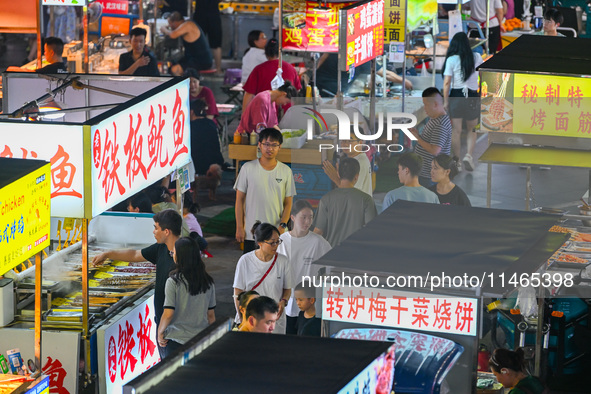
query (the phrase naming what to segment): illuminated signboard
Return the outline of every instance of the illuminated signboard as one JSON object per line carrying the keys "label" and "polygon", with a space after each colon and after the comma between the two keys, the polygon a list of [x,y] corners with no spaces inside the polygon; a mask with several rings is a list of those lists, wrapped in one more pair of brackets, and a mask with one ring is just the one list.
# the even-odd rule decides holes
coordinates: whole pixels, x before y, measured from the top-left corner
{"label": "illuminated signboard", "polygon": [[160,359],[157,347],[157,333],[154,321],[154,296],[151,296],[119,320],[104,330],[104,360],[106,392],[111,393],[121,393],[124,385],[156,364]]}
{"label": "illuminated signboard", "polygon": [[92,181],[92,216],[94,217],[166,176],[176,169],[188,164],[191,160],[190,147],[189,80],[185,79],[157,94],[114,115],[91,127],[92,155],[91,171]]}
{"label": "illuminated signboard", "polygon": [[406,2],[403,0],[385,0],[384,11],[384,43],[397,42],[405,43],[405,32]]}
{"label": "illuminated signboard", "polygon": [[[4,274],[32,256],[49,246],[50,224],[50,163],[44,164],[40,161],[34,161],[39,164],[36,168],[19,179],[8,184],[0,189],[0,275]],[[4,172],[16,162],[26,162],[22,160],[1,159],[0,164]]]}
{"label": "illuminated signboard", "polygon": [[338,392],[338,394],[344,394],[364,392],[380,394],[388,394],[392,392],[394,380],[395,350],[395,345],[392,345],[388,350],[373,361],[349,383]]}
{"label": "illuminated signboard", "polygon": [[326,320],[391,327],[429,332],[436,332],[472,336],[476,336],[479,308],[477,299],[465,298],[450,296],[434,296],[427,294],[391,290],[387,289],[348,287],[327,287],[323,288],[322,319]]}
{"label": "illuminated signboard", "polygon": [[282,49],[287,50],[321,52],[329,52],[336,53],[339,49],[339,10],[354,3],[353,2],[333,3],[326,3],[298,0],[284,0],[282,11],[283,24]]}
{"label": "illuminated signboard", "polygon": [[44,160],[51,162],[51,217],[84,217],[84,183],[83,150],[83,137],[82,126],[11,122],[3,123],[0,129],[0,157]]}
{"label": "illuminated signboard", "polygon": [[486,131],[547,136],[586,138],[591,138],[591,114],[586,101],[591,93],[591,79],[550,75],[501,73],[495,72],[482,72],[481,103],[481,127]]}
{"label": "illuminated signboard", "polygon": [[416,29],[421,25],[431,21],[437,16],[438,7],[437,0],[412,0],[408,1],[407,18],[407,25],[406,27],[408,31],[412,31]]}
{"label": "illuminated signboard", "polygon": [[350,65],[356,67],[373,59],[377,56],[382,55],[384,43],[384,0],[373,0],[360,5],[351,6],[341,11],[341,19],[343,23],[341,30],[345,39],[340,42],[341,59],[345,63],[341,65],[345,70],[349,70]]}
{"label": "illuminated signboard", "polygon": [[72,6],[85,6],[87,2],[86,0],[42,0],[42,5],[46,6],[49,5]]}

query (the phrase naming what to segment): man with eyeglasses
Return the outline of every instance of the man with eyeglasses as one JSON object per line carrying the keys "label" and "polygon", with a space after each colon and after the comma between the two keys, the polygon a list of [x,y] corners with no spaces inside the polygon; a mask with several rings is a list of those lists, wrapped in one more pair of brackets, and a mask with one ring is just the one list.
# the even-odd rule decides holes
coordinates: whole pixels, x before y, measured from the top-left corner
{"label": "man with eyeglasses", "polygon": [[289,219],[292,205],[293,197],[296,193],[295,186],[291,169],[283,163],[279,162],[276,158],[283,140],[281,132],[275,128],[267,128],[260,131],[258,147],[261,152],[261,158],[250,161],[243,165],[234,186],[236,193],[235,215],[236,221],[236,240],[244,243],[244,254],[255,249],[254,238],[250,230],[257,220],[277,226],[282,234],[287,228],[287,223]]}

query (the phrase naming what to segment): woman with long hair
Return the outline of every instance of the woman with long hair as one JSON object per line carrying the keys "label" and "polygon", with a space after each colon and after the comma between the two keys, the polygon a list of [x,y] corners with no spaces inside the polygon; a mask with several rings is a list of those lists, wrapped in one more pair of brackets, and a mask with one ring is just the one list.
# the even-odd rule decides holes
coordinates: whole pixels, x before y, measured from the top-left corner
{"label": "woman with long hair", "polygon": [[279,303],[279,318],[275,327],[274,333],[285,333],[285,316],[284,311],[290,297],[293,285],[287,257],[277,252],[278,247],[282,242],[279,231],[273,224],[256,221],[251,230],[258,248],[241,256],[237,264],[233,286],[235,304],[237,315],[235,320],[238,324],[241,318],[238,297],[241,292],[256,290],[260,295],[270,297]]}
{"label": "woman with long hair", "polygon": [[458,158],[443,154],[442,154],[435,157],[432,162],[431,171],[431,180],[436,184],[428,188],[437,195],[441,204],[448,205],[471,206],[471,204],[465,192],[458,186],[452,182],[453,178],[458,174]]}
{"label": "woman with long hair", "polygon": [[165,358],[209,325],[215,321],[214,309],[216,305],[215,294],[215,288],[213,279],[206,271],[201,257],[199,248],[195,240],[187,237],[177,239],[173,252],[173,257],[176,267],[170,274],[165,287],[165,294],[164,311],[158,329],[158,343],[165,351],[162,357]]}
{"label": "woman with long hair", "polygon": [[478,92],[478,74],[474,69],[483,62],[479,54],[472,52],[467,35],[463,31],[455,34],[450,42],[443,67],[444,83],[443,93],[444,99],[444,106],[450,115],[452,126],[452,150],[454,155],[461,157],[461,137],[463,122],[465,121],[468,132],[467,139],[467,152],[463,159],[464,166],[469,171],[474,170],[473,152],[477,136],[475,130],[480,114],[480,100]]}
{"label": "woman with long hair", "polygon": [[[331,249],[331,245],[320,235],[310,230],[314,217],[312,206],[307,200],[298,200],[292,205],[291,216],[292,227],[290,231],[282,234],[280,238],[283,242],[278,248],[278,252],[287,256],[290,263],[290,271],[292,275],[292,281],[294,285],[303,281],[302,276],[311,276],[317,273],[312,271],[311,266],[313,262],[321,257]],[[297,333],[297,320],[300,310],[295,302],[293,290],[286,309],[287,321],[286,333],[296,335]]]}

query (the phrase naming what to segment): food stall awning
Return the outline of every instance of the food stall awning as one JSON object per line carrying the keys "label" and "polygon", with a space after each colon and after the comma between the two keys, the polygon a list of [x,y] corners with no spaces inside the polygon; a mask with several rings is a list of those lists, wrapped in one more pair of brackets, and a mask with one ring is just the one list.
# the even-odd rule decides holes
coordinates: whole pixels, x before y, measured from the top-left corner
{"label": "food stall awning", "polygon": [[591,60],[591,41],[565,37],[554,37],[534,35],[522,35],[511,44],[478,67],[479,71],[502,71],[512,73],[538,73],[562,75],[591,75],[589,64]]}
{"label": "food stall awning", "polygon": [[39,7],[39,2],[34,0],[24,0],[16,2],[11,0],[0,0],[0,28],[0,33],[29,33],[33,34],[37,33],[37,20],[36,7]]}
{"label": "food stall awning", "polygon": [[[397,201],[368,224],[318,260],[315,264],[365,272],[405,275],[451,275],[464,275],[481,277],[492,273],[496,277],[503,272],[507,278],[514,273],[534,273],[565,241],[564,234],[549,233],[548,229],[557,222],[555,216],[528,212]],[[483,290],[502,294],[510,290],[506,282],[503,288],[497,279],[492,289],[488,280],[483,283]],[[461,292],[462,288],[453,290]]]}
{"label": "food stall awning", "polygon": [[[392,343],[384,342],[363,341],[236,332],[228,332],[204,350],[146,392],[151,394],[158,393],[184,392],[221,393],[239,392],[244,393],[278,392],[289,393],[336,393],[354,379],[381,355],[388,351]],[[369,380],[369,373],[360,377],[361,383],[358,387],[363,387],[363,381]],[[156,368],[144,374],[155,379]]]}

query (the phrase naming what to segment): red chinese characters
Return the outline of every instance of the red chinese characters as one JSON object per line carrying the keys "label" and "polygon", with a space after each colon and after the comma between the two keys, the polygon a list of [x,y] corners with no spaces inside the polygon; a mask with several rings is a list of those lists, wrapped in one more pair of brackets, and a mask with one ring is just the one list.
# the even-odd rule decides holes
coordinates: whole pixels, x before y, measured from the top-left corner
{"label": "red chinese characters", "polygon": [[162,154],[163,142],[162,131],[166,122],[163,116],[167,112],[166,106],[158,104],[158,118],[156,121],[156,116],[154,110],[154,106],[150,106],[150,113],[148,119],[148,123],[150,130],[148,137],[148,155],[150,159],[147,170],[149,172],[154,166],[158,165],[161,167],[165,167],[168,162],[168,153],[166,152],[166,157],[162,160]]}
{"label": "red chinese characters", "polygon": [[336,289],[336,291],[332,291],[330,288],[327,292],[327,298],[326,302],[328,306],[326,310],[332,318],[333,312],[340,318],[343,318],[342,311],[344,299],[342,297],[343,293],[340,289]]}
{"label": "red chinese characters", "polygon": [[412,315],[413,318],[412,325],[418,325],[419,328],[424,326],[428,328],[429,324],[427,320],[429,316],[428,313],[428,308],[430,300],[423,298],[413,298],[414,306],[414,312]]}
{"label": "red chinese characters", "polygon": [[433,321],[433,326],[440,329],[448,330],[452,327],[450,326],[451,316],[451,303],[446,300],[440,300],[438,299],[433,307],[433,311],[435,318],[434,323]]}
{"label": "red chinese characters", "polygon": [[113,123],[113,134],[111,140],[109,137],[109,129],[104,130],[106,132],[104,147],[102,154],[102,158],[98,177],[101,181],[101,185],[104,191],[105,201],[106,203],[114,190],[115,186],[117,186],[119,194],[123,196],[125,189],[121,182],[117,171],[120,165],[120,161],[117,155],[119,149],[119,145],[117,142],[117,127],[114,121]]}
{"label": "red chinese characters", "polygon": [[374,298],[373,291],[371,297],[369,300],[369,309],[370,321],[373,321],[375,313],[375,318],[383,322],[386,318],[386,308],[385,297],[380,295],[379,291]]}
{"label": "red chinese characters", "polygon": [[109,378],[112,383],[115,382],[117,375],[117,350],[114,338],[111,336],[109,340],[107,355],[107,365]]}
{"label": "red chinese characters", "polygon": [[141,126],[142,118],[140,114],[137,114],[137,122],[134,128],[133,115],[129,115],[130,122],[128,138],[124,146],[124,152],[127,156],[126,173],[129,183],[129,187],[131,187],[133,181],[137,175],[141,172],[144,178],[147,179],[147,174],[146,169],[141,160],[142,152],[143,136],[137,134]]}
{"label": "red chinese characters", "polygon": [[124,380],[129,366],[130,372],[134,371],[137,359],[132,353],[135,346],[135,341],[133,337],[134,330],[132,325],[126,320],[124,329],[120,324],[119,329],[118,349],[119,357],[118,364],[120,367],[120,378]]}
{"label": "red chinese characters", "polygon": [[170,160],[170,164],[174,164],[177,157],[183,153],[188,154],[188,148],[184,142],[184,137],[185,121],[186,115],[182,108],[182,101],[177,88],[175,100],[173,108],[173,130],[174,152],[172,157]]}
{"label": "red chinese characters", "polygon": [[392,296],[395,302],[395,305],[391,306],[390,309],[395,311],[397,320],[396,319],[396,324],[400,324],[401,316],[402,312],[404,312],[408,311],[408,308],[404,307],[401,305],[402,301],[406,300],[406,297],[402,297]]}
{"label": "red chinese characters", "polygon": [[58,145],[58,149],[55,155],[50,159],[51,167],[51,172],[52,182],[54,189],[51,194],[52,198],[59,196],[70,196],[82,198],[81,194],[71,188],[72,183],[77,170],[73,164],[69,162],[70,156],[64,149],[62,145]]}
{"label": "red chinese characters", "polygon": [[455,310],[456,318],[456,324],[455,329],[464,332],[470,332],[472,323],[474,319],[472,315],[473,309],[471,302],[466,302],[462,303],[458,302]]}
{"label": "red chinese characters", "polygon": [[145,313],[144,317],[140,312],[139,317],[140,324],[137,332],[137,336],[139,344],[140,362],[141,360],[142,365],[148,355],[153,356],[156,346],[152,340],[150,335],[152,326],[152,321],[149,317],[150,308],[146,303]]}
{"label": "red chinese characters", "polygon": [[67,373],[63,367],[62,363],[56,358],[55,360],[48,356],[45,364],[42,368],[43,373],[49,376],[50,380],[50,384],[49,391],[52,393],[65,394],[69,394],[69,392],[64,386],[64,381],[66,377]]}

